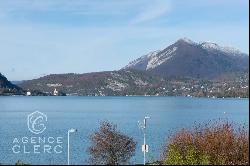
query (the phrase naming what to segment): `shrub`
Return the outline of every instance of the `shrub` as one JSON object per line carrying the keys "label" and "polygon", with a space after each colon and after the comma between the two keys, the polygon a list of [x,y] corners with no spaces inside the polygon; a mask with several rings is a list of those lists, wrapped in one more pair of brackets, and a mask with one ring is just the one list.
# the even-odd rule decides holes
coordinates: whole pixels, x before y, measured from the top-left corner
{"label": "shrub", "polygon": [[90,155],[89,163],[93,164],[102,165],[116,165],[127,164],[129,161],[131,157],[135,155],[136,143],[132,138],[118,131],[116,126],[109,122],[102,122],[100,127],[99,130],[94,133],[91,137],[91,142],[92,144],[88,151]]}
{"label": "shrub", "polygon": [[206,155],[205,154],[201,155],[197,154],[193,146],[187,146],[185,150],[183,156],[180,152],[180,151],[176,145],[172,144],[168,146],[169,147],[166,159],[165,159],[164,163],[168,165],[208,165],[209,163],[209,157]]}
{"label": "shrub", "polygon": [[26,164],[21,161],[22,160],[16,160],[18,161],[14,164],[17,165],[28,165],[30,164]]}
{"label": "shrub", "polygon": [[173,165],[177,164],[194,165],[212,164],[213,165],[249,165],[249,134],[246,129],[242,125],[237,127],[227,121],[216,121],[213,123],[209,123],[204,125],[198,124],[192,129],[183,129],[170,136],[170,138],[166,145],[164,149],[163,155],[164,159],[164,163]]}

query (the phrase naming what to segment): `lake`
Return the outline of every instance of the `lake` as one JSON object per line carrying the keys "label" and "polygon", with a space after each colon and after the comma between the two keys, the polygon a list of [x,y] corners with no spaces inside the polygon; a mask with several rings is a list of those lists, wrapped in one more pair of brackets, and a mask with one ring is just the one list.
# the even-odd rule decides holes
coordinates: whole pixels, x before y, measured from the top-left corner
{"label": "lake", "polygon": [[[67,164],[67,131],[71,128],[75,128],[79,131],[70,134],[70,164],[87,164],[88,155],[87,150],[89,146],[89,138],[90,134],[97,130],[100,122],[107,120],[116,124],[119,130],[133,137],[137,142],[137,149],[135,157],[131,158],[131,163],[143,163],[143,154],[140,147],[143,143],[143,133],[138,127],[138,120],[142,121],[145,116],[149,116],[147,132],[147,142],[149,145],[149,152],[146,157],[148,161],[159,159],[162,145],[164,144],[167,137],[170,133],[183,127],[191,127],[196,122],[207,122],[214,119],[219,120],[217,118],[228,119],[239,124],[245,124],[247,127],[249,123],[249,99],[235,99],[231,98],[225,99],[199,98],[183,97],[35,97],[15,96],[11,97],[0,97],[0,163],[13,164],[18,160],[32,164]],[[46,129],[41,134],[34,134],[28,129],[27,120],[27,116],[35,111],[39,111],[47,116]],[[45,138],[52,137],[61,137],[60,150],[61,153],[54,152],[50,154],[44,152],[43,144],[39,147],[34,148],[37,137]],[[51,143],[52,150],[57,144]],[[22,142],[20,141],[22,137],[27,138]],[[34,140],[27,141],[30,137]],[[16,142],[16,138],[21,142]]]}

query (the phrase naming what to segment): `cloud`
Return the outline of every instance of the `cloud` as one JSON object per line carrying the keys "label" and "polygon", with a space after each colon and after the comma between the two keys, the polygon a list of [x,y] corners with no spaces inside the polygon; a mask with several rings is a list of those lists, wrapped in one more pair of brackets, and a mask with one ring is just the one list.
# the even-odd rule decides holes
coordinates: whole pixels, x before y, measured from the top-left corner
{"label": "cloud", "polygon": [[154,1],[149,1],[151,2],[145,5],[140,13],[136,15],[134,19],[132,19],[130,23],[133,24],[137,24],[145,22],[154,20],[155,19],[159,18],[163,16],[171,11],[171,6],[170,1],[166,0],[158,0]]}
{"label": "cloud", "polygon": [[69,25],[74,22],[78,25],[85,25],[90,22],[95,24],[94,25],[103,23],[107,25],[107,20],[112,20],[112,26],[116,23],[128,24],[131,18],[136,15],[145,4],[149,4],[147,0],[110,0],[106,1],[102,0],[76,0],[72,1],[68,0],[29,0],[18,0],[4,1],[0,0],[0,23],[15,23],[13,24],[28,23],[54,24],[58,24],[62,23],[64,25],[68,24]]}
{"label": "cloud", "polygon": [[76,0],[72,1],[68,0],[33,0],[20,0],[2,1],[0,0],[0,12],[9,14],[14,12],[29,12],[27,13],[36,12],[66,12],[69,14],[91,15],[112,14],[126,13],[128,10],[135,9],[140,5],[142,4],[144,0],[126,0],[122,1],[112,0],[107,1],[99,0]]}

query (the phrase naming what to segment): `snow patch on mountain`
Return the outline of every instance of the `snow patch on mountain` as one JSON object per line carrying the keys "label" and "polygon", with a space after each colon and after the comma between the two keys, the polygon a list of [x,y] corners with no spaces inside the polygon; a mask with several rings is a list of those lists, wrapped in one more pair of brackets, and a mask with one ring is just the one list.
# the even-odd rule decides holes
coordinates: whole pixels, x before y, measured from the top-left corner
{"label": "snow patch on mountain", "polygon": [[234,54],[234,55],[238,54],[242,54],[242,53],[239,49],[231,47],[224,47],[222,48],[224,52]]}
{"label": "snow patch on mountain", "polygon": [[220,49],[220,48],[216,43],[208,42],[203,42],[202,44],[201,42],[201,47],[205,49]]}
{"label": "snow patch on mountain", "polygon": [[142,57],[135,60],[131,62],[126,66],[122,69],[125,69],[133,67],[139,64],[140,63],[145,63],[146,65],[146,70],[153,69],[162,64],[168,60],[173,57],[174,53],[177,49],[177,47],[173,47],[172,49],[168,49],[167,51],[162,52],[158,50],[156,51],[150,52],[150,53],[143,56]]}
{"label": "snow patch on mountain", "polygon": [[218,45],[218,44],[211,42],[204,42],[200,44],[202,48],[203,48],[209,51],[219,51],[229,54],[234,55],[238,55],[243,53],[238,49],[231,47],[223,47]]}
{"label": "snow patch on mountain", "polygon": [[107,81],[108,85],[106,87],[113,90],[114,91],[120,91],[129,86],[127,85],[129,84],[123,83],[122,83],[116,80],[108,79],[108,83]]}
{"label": "snow patch on mountain", "polygon": [[142,62],[145,61],[145,62],[148,61],[151,56],[155,56],[156,55],[161,51],[159,50],[155,51],[153,51],[135,60],[131,62],[126,66],[122,69],[124,69],[132,67],[137,65],[137,64]]}
{"label": "snow patch on mountain", "polygon": [[158,54],[151,55],[149,58],[150,60],[149,59],[148,64],[146,70],[153,69],[162,64],[168,60],[173,57],[174,53],[177,49],[177,47],[173,47],[172,49],[168,49],[168,50],[162,53]]}
{"label": "snow patch on mountain", "polygon": [[189,44],[193,45],[197,45],[197,43],[186,37],[180,39],[177,41],[182,41]]}

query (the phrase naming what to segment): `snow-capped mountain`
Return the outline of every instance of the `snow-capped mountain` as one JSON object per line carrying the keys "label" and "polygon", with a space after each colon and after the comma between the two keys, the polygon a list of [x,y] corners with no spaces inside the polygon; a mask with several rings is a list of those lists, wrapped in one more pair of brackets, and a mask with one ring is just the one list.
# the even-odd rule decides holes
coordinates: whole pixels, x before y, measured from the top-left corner
{"label": "snow-capped mountain", "polygon": [[221,75],[226,74],[233,72],[244,72],[248,71],[249,67],[249,56],[237,49],[230,47],[222,47],[215,43],[211,42],[203,42],[197,43],[187,38],[182,38],[173,44],[164,49],[159,51],[155,51],[141,57],[131,62],[126,66],[122,69],[134,69],[146,71],[157,74],[165,76],[181,76],[197,78],[214,78]]}

